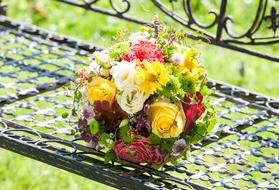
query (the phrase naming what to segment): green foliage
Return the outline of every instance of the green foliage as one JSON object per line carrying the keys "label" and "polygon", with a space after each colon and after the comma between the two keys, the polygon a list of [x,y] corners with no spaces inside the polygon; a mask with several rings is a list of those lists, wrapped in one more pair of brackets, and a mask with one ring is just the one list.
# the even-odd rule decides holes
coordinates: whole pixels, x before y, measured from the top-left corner
{"label": "green foliage", "polygon": [[172,147],[174,143],[177,139],[175,138],[164,138],[166,139],[161,139],[161,145],[163,148],[164,149],[169,152],[172,152]]}
{"label": "green foliage", "polygon": [[192,137],[191,139],[191,143],[196,143],[204,139],[204,137],[210,133],[215,126],[217,122],[217,120],[215,112],[213,108],[213,106],[208,103],[205,103],[206,110],[196,122],[196,125],[191,132]]}
{"label": "green foliage", "polygon": [[114,135],[106,133],[102,132],[104,133],[101,133],[100,139],[100,143],[104,145],[106,148],[111,149],[112,149],[114,144],[113,145],[113,141]]}
{"label": "green foliage", "polygon": [[181,88],[182,88],[184,92],[188,92],[192,94],[196,91],[196,85],[194,81],[190,79],[186,76],[181,74],[180,76],[179,74],[179,80],[181,84]]}
{"label": "green foliage", "polygon": [[62,114],[62,118],[67,118],[69,115],[69,113],[65,112]]}
{"label": "green foliage", "polygon": [[113,150],[109,150],[111,151],[106,152],[104,157],[104,161],[106,164],[114,160],[115,160],[116,156],[115,152]]}
{"label": "green foliage", "polygon": [[132,151],[131,150],[129,154],[132,156],[136,156],[137,154],[137,152],[133,150]]}
{"label": "green foliage", "polygon": [[180,81],[179,80],[176,76],[171,75],[169,78],[169,82],[163,87],[162,91],[160,91],[159,95],[162,96],[168,97],[169,98],[174,102],[178,102],[183,99],[185,92],[182,90]]}
{"label": "green foliage", "polygon": [[[0,148],[0,184],[1,182],[0,190],[64,190],[76,190],[74,189],[85,190],[91,189],[98,190],[112,190],[113,188],[75,174],[68,172],[38,161],[29,158]],[[16,184],[14,180],[17,180]]]}
{"label": "green foliage", "polygon": [[151,133],[148,138],[150,143],[153,145],[160,144],[161,142],[161,138],[156,135],[152,133]]}
{"label": "green foliage", "polygon": [[82,98],[82,94],[78,89],[74,91],[74,99],[79,100]]}
{"label": "green foliage", "polygon": [[106,142],[109,138],[110,140],[110,135],[107,133],[102,133],[100,138],[100,142],[103,142],[101,143],[106,144]]}
{"label": "green foliage", "polygon": [[125,119],[123,120],[122,120],[119,126],[119,128],[121,128],[129,125],[129,119]]}
{"label": "green foliage", "polygon": [[100,128],[99,122],[95,119],[91,119],[89,122],[89,125],[90,133],[95,135],[96,134],[99,132]]}
{"label": "green foliage", "polygon": [[129,134],[130,129],[131,129],[129,125],[128,125],[121,127],[119,131],[120,137],[124,142],[131,142],[134,138],[134,136]]}
{"label": "green foliage", "polygon": [[109,48],[109,53],[110,57],[114,59],[119,60],[121,56],[122,55],[127,52],[128,52],[129,48],[129,43],[127,42],[120,42],[114,45]]}
{"label": "green foliage", "polygon": [[129,134],[130,128],[131,130],[129,119],[125,119],[123,120],[122,120],[119,126],[119,130],[120,138],[125,142],[131,142],[134,138],[133,134]]}
{"label": "green foliage", "polygon": [[171,62],[171,55],[175,52],[176,48],[176,46],[172,45],[168,45],[170,46],[163,46],[163,56],[164,56],[166,60],[164,61],[168,62]]}

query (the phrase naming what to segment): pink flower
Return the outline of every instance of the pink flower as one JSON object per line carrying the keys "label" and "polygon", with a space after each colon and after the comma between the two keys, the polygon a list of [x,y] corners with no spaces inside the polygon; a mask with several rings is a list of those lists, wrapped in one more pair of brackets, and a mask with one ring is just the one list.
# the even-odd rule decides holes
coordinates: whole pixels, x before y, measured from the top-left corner
{"label": "pink flower", "polygon": [[165,154],[161,153],[159,145],[152,146],[149,142],[149,140],[145,137],[141,137],[129,143],[124,142],[121,140],[117,140],[114,146],[114,150],[120,159],[126,160],[135,163],[145,163],[143,162],[151,163],[160,164],[164,161]]}
{"label": "pink flower", "polygon": [[156,44],[153,44],[152,42],[145,40],[141,40],[140,42],[130,47],[130,51],[122,56],[122,60],[124,60],[130,62],[134,60],[140,60],[141,62],[144,60],[150,62],[158,60],[161,63],[163,63],[164,59],[163,54],[161,50],[157,48]]}
{"label": "pink flower", "polygon": [[89,74],[88,70],[86,68],[82,68],[78,70],[77,74],[81,81],[83,82],[87,80],[88,80]]}

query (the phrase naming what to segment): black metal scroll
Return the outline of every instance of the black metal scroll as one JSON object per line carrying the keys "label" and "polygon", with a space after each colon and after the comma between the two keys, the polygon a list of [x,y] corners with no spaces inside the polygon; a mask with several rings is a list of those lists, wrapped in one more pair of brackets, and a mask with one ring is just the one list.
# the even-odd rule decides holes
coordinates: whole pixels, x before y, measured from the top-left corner
{"label": "black metal scroll", "polygon": [[[158,0],[151,0],[155,6],[161,10],[165,14],[172,18],[175,21],[195,32],[195,35],[191,32],[184,32],[189,38],[201,40],[207,43],[209,43],[226,48],[244,53],[267,59],[272,61],[279,62],[279,58],[278,55],[271,55],[256,51],[247,46],[255,46],[279,43],[279,35],[276,33],[279,26],[279,14],[278,14],[275,6],[272,6],[270,10],[267,10],[268,4],[268,0],[258,0],[257,10],[255,14],[250,16],[254,18],[249,28],[242,34],[234,34],[229,26],[229,23],[234,23],[233,19],[227,12],[228,5],[230,1],[226,0],[221,1],[219,10],[210,10],[209,14],[215,15],[213,21],[207,25],[202,24],[195,17],[195,13],[192,7],[192,0],[169,0],[169,2]],[[140,24],[146,24],[151,25],[150,21],[143,20],[135,16],[130,16],[129,13],[133,5],[133,1],[129,0],[119,1],[121,0],[109,0],[108,3],[111,9],[97,6],[98,0],[57,0],[57,1],[83,8],[89,10],[116,17]],[[169,7],[167,3],[177,4],[184,10],[185,16],[182,17]],[[259,36],[259,30],[264,28],[263,22],[268,22],[269,26],[264,30],[270,30],[273,32],[266,36]],[[216,28],[215,34],[208,31]],[[116,4],[116,3],[124,5],[119,8]],[[199,6],[204,6],[201,2]]]}

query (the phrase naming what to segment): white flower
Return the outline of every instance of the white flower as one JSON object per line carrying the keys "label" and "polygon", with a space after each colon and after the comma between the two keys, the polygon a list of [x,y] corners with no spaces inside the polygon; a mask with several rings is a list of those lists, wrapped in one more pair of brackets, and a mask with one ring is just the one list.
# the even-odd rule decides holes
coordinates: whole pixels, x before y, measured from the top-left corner
{"label": "white flower", "polygon": [[124,91],[120,93],[117,97],[117,101],[121,108],[129,114],[133,114],[143,109],[143,107],[145,100],[150,96],[141,91],[137,85],[130,85],[126,87]]}
{"label": "white flower", "polygon": [[134,79],[136,70],[135,71],[136,64],[132,62],[123,61],[116,64],[118,65],[112,66],[111,71],[110,69],[111,74],[115,80],[115,84],[118,89],[119,90],[121,91],[125,89],[127,85],[132,84],[134,83]]}
{"label": "white flower", "polygon": [[132,44],[133,45],[139,43],[139,41],[144,40],[146,40],[154,42],[156,40],[153,38],[150,39],[150,34],[148,32],[144,31],[142,32],[137,32],[130,35],[129,40]]}
{"label": "white flower", "polygon": [[108,69],[106,69],[101,66],[95,61],[93,61],[89,66],[89,71],[93,72],[94,74],[99,75],[103,77],[105,77],[105,78],[110,76],[110,70]]}
{"label": "white flower", "polygon": [[97,64],[102,65],[100,66],[107,65],[109,62],[109,55],[107,51],[97,51],[93,53],[93,56]]}
{"label": "white flower", "polygon": [[180,53],[177,52],[173,54],[171,59],[172,59],[173,64],[175,64],[179,65],[183,63],[184,61],[184,56]]}

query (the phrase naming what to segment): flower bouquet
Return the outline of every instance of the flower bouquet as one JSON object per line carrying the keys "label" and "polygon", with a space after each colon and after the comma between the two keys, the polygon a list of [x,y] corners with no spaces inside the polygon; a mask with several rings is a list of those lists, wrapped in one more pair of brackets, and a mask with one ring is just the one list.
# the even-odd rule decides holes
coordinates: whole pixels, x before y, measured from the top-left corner
{"label": "flower bouquet", "polygon": [[131,34],[127,40],[122,36],[119,42],[108,48],[93,54],[94,60],[89,66],[81,69],[76,72],[74,100],[75,104],[73,111],[79,117],[78,126],[82,139],[95,149],[105,153],[105,162],[125,160],[135,163],[145,163],[154,167],[159,167],[168,162],[175,164],[181,157],[187,157],[192,144],[202,140],[212,129],[216,122],[215,111],[208,101],[209,92],[206,86],[207,74],[204,68],[199,65],[197,49],[186,45],[185,35],[180,31],[175,31],[156,21],[153,28],[143,27],[139,32]]}

